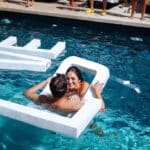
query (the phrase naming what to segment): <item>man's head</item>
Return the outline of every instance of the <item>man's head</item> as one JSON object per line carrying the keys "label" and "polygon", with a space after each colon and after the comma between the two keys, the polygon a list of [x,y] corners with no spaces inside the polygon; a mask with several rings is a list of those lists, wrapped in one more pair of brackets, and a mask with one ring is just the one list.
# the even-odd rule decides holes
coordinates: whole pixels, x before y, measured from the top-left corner
{"label": "man's head", "polygon": [[67,83],[66,78],[64,74],[57,74],[56,76],[51,79],[50,86],[51,91],[53,96],[57,98],[60,98],[61,97],[66,93],[67,89]]}

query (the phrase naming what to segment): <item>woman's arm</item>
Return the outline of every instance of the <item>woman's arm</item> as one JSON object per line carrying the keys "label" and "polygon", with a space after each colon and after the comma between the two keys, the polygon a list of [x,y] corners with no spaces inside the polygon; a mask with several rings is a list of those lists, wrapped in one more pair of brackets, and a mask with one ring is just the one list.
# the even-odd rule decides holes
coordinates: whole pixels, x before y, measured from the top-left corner
{"label": "woman's arm", "polygon": [[105,104],[102,97],[101,93],[103,88],[103,83],[100,83],[99,81],[95,83],[96,84],[92,86],[93,90],[94,93],[96,98],[100,99],[102,101],[102,105],[100,111],[105,111]]}
{"label": "woman's arm", "polygon": [[82,84],[82,88],[79,94],[81,98],[85,95],[89,87],[89,83],[87,81],[83,81]]}

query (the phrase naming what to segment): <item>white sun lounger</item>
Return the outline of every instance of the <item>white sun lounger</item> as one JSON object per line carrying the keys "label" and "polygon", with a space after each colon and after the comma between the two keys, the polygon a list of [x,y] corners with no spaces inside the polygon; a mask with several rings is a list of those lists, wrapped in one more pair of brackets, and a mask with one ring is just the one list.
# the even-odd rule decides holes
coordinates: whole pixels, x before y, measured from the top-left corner
{"label": "white sun lounger", "polygon": [[[46,111],[39,109],[21,105],[17,104],[4,100],[0,99],[0,114],[4,116],[12,118],[17,120],[22,121],[35,126],[46,129],[63,134],[73,137],[77,137],[81,134],[88,124],[96,114],[99,110],[101,106],[101,104],[99,100],[94,98],[91,91],[91,87],[90,87],[85,96],[83,100],[85,104],[84,103],[83,107],[70,118],[66,116],[66,117],[60,115],[52,112],[50,111]],[[84,59],[73,56],[70,57],[64,60],[56,72],[57,73],[65,73],[68,68],[69,67],[73,65],[77,66],[84,70],[85,71],[93,73],[95,75],[92,84],[99,80],[101,82],[105,85],[109,77],[109,72],[108,68],[104,66]],[[41,94],[50,94],[49,90],[47,85]]]}

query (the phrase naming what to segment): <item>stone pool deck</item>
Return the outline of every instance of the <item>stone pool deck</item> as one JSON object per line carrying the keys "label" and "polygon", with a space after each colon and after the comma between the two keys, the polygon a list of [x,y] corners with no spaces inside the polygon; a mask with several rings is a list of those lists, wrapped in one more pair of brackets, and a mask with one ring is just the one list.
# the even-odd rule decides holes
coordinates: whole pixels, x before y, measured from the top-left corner
{"label": "stone pool deck", "polygon": [[97,9],[94,10],[96,10],[94,14],[86,14],[85,12],[88,8],[86,3],[84,2],[86,1],[79,2],[77,3],[81,6],[74,8],[70,7],[69,5],[69,1],[65,0],[61,0],[54,2],[35,2],[33,7],[25,7],[25,3],[24,5],[23,1],[13,0],[5,2],[1,2],[3,0],[0,0],[0,12],[1,11],[15,12],[27,14],[32,14],[48,16],[54,16],[64,18],[68,18],[72,19],[89,21],[94,22],[99,22],[115,24],[130,26],[140,27],[145,28],[150,28],[150,12],[149,14],[145,14],[145,20],[143,21],[140,20],[141,13],[136,13],[134,19],[130,19],[128,18],[130,14],[128,11],[129,11],[129,7],[123,7],[122,4],[118,4],[108,9],[107,10],[107,15],[105,16],[101,16],[100,14],[102,10],[101,8]]}

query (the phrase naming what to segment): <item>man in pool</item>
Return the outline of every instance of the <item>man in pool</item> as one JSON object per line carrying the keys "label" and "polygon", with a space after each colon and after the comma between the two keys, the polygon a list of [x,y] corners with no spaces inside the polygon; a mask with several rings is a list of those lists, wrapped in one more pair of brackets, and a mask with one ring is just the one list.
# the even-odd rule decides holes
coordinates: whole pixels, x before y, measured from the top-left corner
{"label": "man in pool", "polygon": [[70,94],[66,94],[67,90],[67,83],[65,75],[61,74],[57,74],[56,76],[51,79],[50,84],[50,89],[52,93],[52,95],[51,96],[41,95],[36,93],[38,90],[44,87],[48,84],[49,80],[49,79],[43,81],[24,92],[24,95],[32,100],[37,103],[39,103],[43,105],[47,108],[51,110],[64,112],[66,113],[75,112],[81,108],[84,104],[80,99],[79,95],[75,94],[76,93],[69,95]]}

